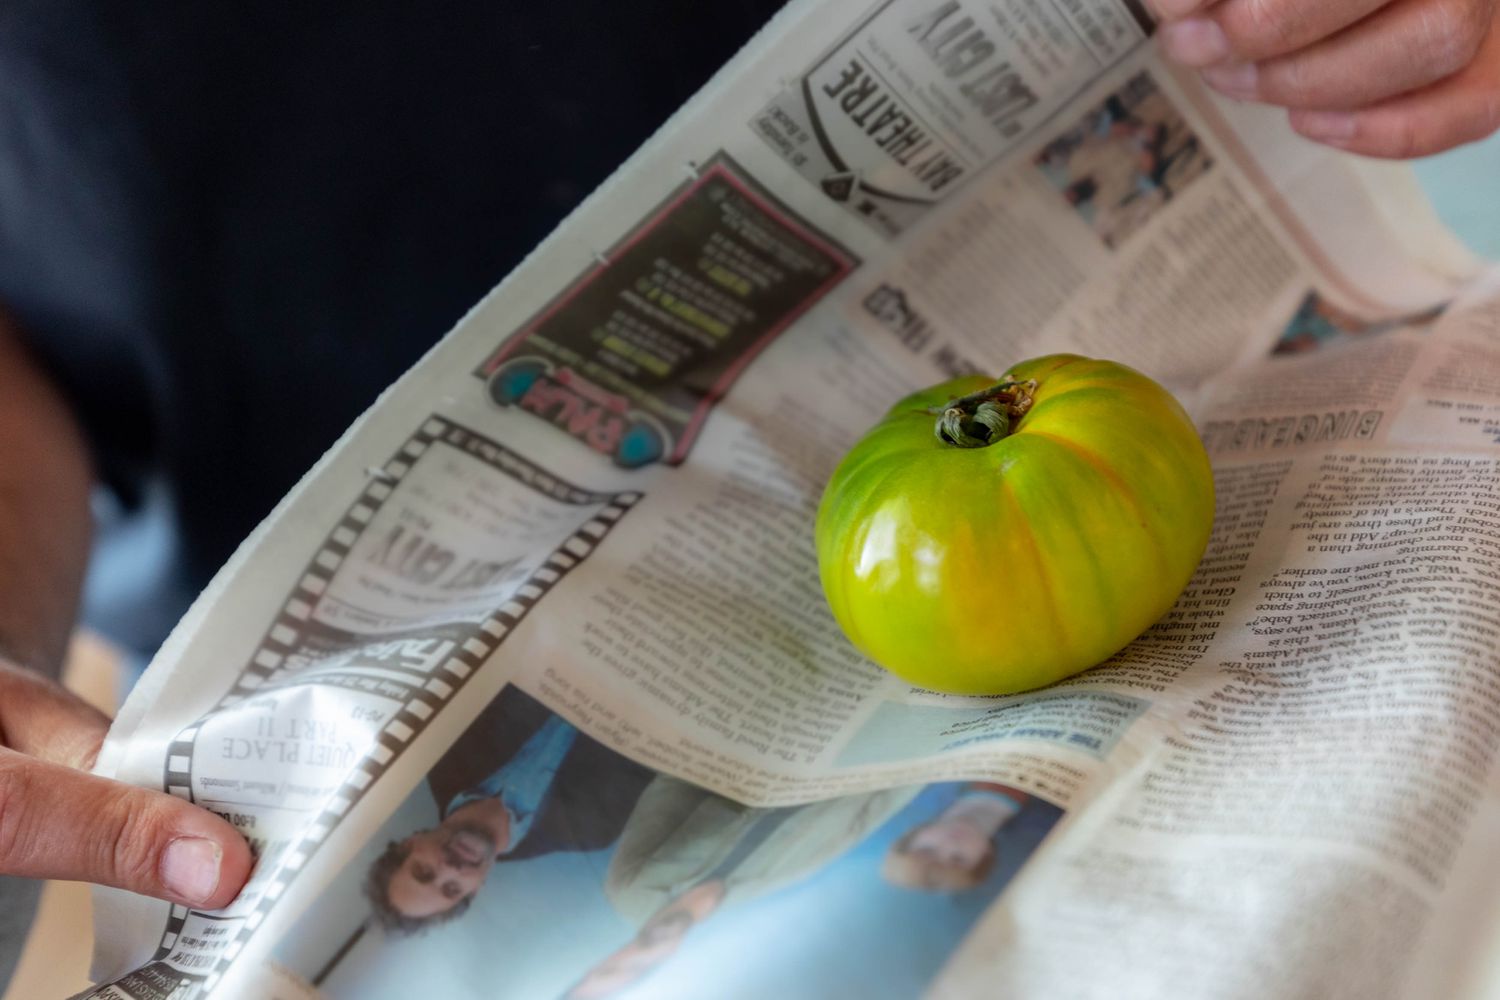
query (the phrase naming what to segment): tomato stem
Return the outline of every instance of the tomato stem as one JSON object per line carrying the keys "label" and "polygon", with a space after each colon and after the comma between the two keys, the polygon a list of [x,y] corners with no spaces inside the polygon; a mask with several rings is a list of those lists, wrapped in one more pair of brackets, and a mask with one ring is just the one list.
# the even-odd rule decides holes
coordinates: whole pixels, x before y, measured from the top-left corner
{"label": "tomato stem", "polygon": [[1014,422],[1019,420],[1031,409],[1037,384],[1035,380],[1020,382],[1007,375],[999,383],[984,390],[951,401],[944,406],[932,409],[929,413],[938,417],[934,432],[939,440],[948,445],[966,449],[987,447],[996,443],[1011,433]]}

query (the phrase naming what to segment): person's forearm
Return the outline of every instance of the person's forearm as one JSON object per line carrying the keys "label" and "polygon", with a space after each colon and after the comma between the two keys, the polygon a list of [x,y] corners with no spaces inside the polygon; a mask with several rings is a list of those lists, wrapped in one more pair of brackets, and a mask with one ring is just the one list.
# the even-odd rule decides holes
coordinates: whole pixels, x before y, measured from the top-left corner
{"label": "person's forearm", "polygon": [[57,675],[74,622],[91,538],[90,494],[92,475],[90,459],[78,426],[64,401],[21,344],[18,332],[8,316],[0,309],[0,655],[16,663]]}

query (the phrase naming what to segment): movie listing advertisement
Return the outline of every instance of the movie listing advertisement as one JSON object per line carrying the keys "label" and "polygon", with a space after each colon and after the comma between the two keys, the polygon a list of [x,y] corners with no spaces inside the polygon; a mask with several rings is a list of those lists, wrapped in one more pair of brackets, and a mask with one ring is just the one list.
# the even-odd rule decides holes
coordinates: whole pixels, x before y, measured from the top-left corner
{"label": "movie listing advertisement", "polygon": [[858,266],[856,257],[798,218],[726,155],[718,154],[526,327],[505,341],[477,374],[487,380],[491,402],[503,409],[513,407],[547,422],[624,469],[683,462],[711,408],[763,349]]}

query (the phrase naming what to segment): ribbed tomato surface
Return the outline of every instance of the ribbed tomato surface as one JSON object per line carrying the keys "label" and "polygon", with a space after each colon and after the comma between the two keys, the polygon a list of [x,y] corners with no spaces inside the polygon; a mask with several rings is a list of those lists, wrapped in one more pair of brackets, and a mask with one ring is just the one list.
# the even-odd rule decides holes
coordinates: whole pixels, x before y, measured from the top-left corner
{"label": "ribbed tomato surface", "polygon": [[1056,354],[1018,365],[1007,376],[1027,385],[1030,407],[1003,436],[984,446],[959,448],[934,434],[937,417],[951,401],[986,389],[997,382],[980,376],[955,380],[905,398],[846,456],[827,486],[817,518],[816,537],[823,586],[836,619],[855,645],[878,663],[916,685],[954,693],[999,694],[1038,688],[1094,666],[1124,647],[1165,613],[1184,589],[1206,549],[1213,518],[1214,492],[1210,463],[1192,422],[1171,395],[1148,377],[1117,363]]}

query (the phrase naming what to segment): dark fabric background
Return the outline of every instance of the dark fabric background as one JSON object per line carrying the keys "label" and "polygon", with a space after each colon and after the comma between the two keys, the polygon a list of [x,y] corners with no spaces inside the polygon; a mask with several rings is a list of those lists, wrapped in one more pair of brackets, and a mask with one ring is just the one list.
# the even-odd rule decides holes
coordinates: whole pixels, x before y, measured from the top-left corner
{"label": "dark fabric background", "polygon": [[[196,592],[239,542],[352,421],[727,60],[780,5],[776,0],[557,0],[521,2],[89,2],[14,0],[0,6],[0,301],[17,317],[87,423],[103,471],[129,506],[153,478],[180,535],[173,566],[175,601]],[[160,635],[118,636],[147,649]]]}

